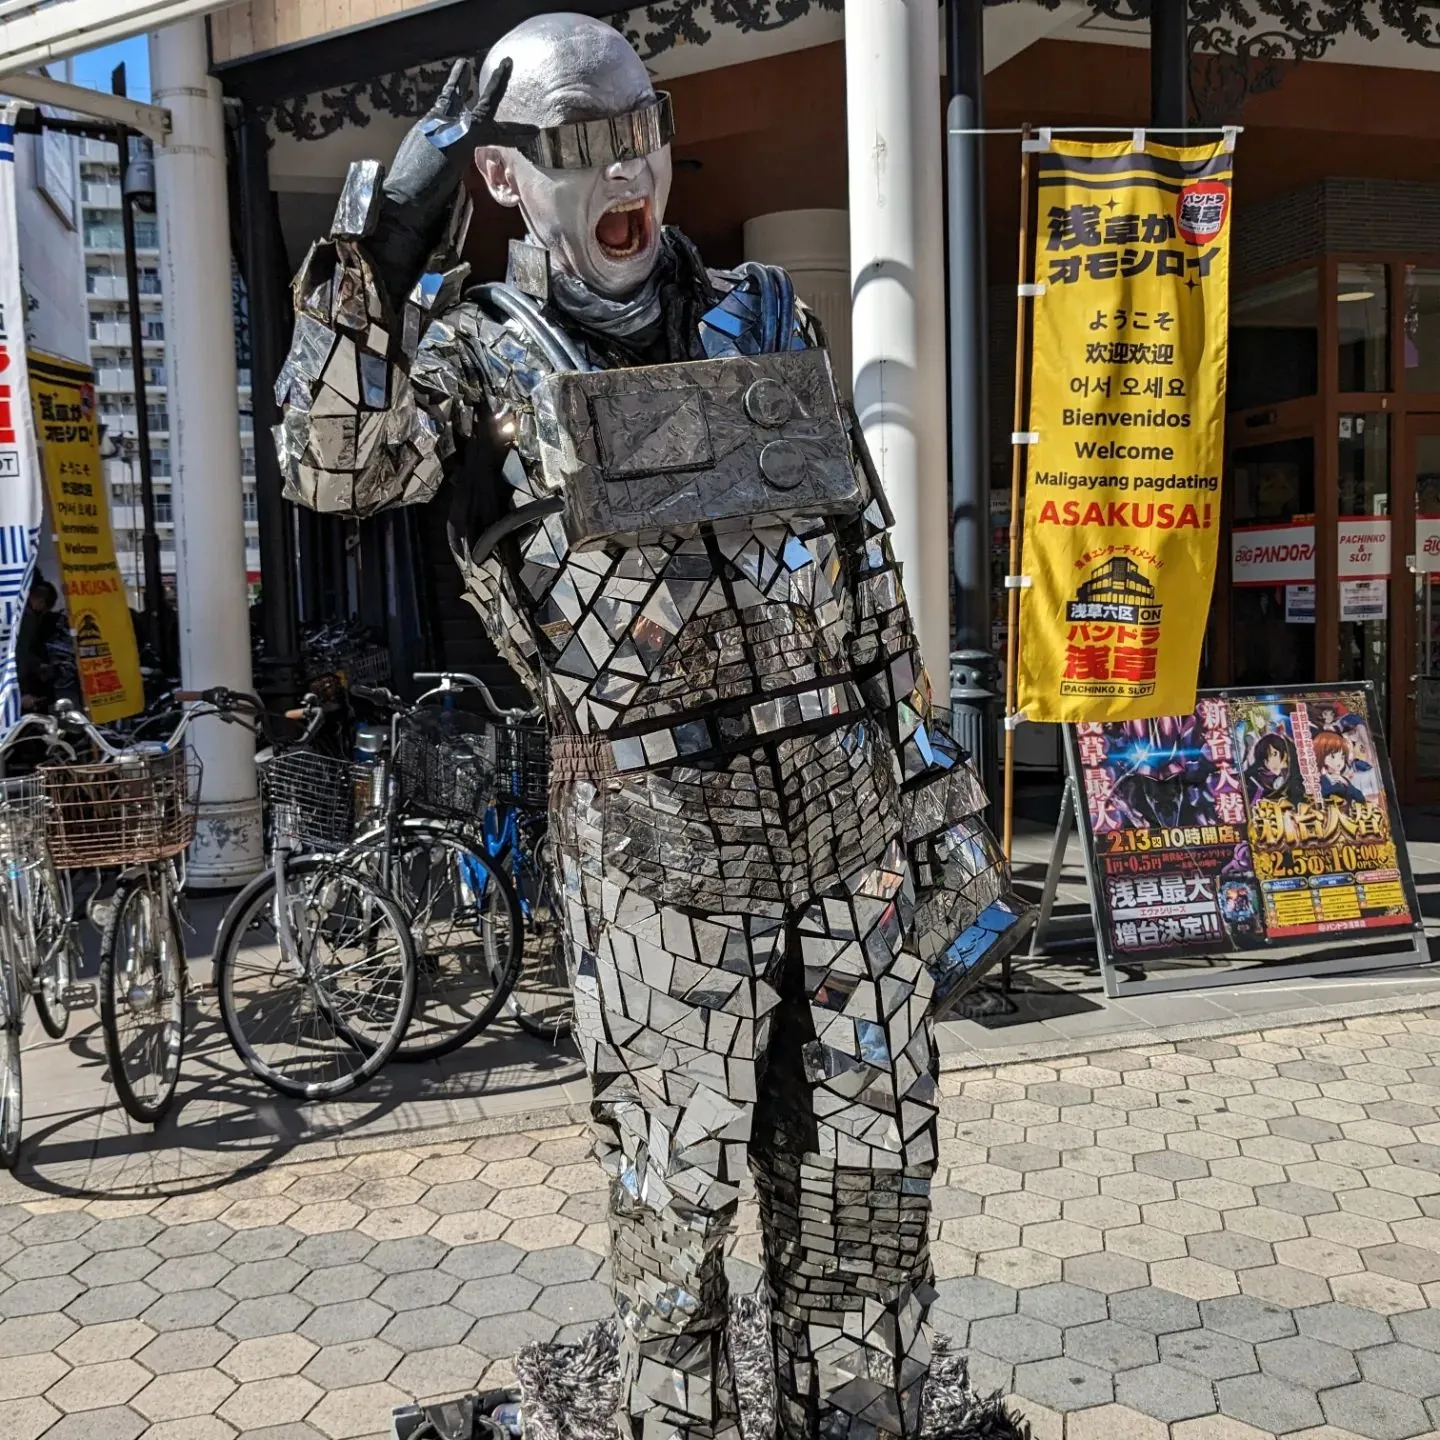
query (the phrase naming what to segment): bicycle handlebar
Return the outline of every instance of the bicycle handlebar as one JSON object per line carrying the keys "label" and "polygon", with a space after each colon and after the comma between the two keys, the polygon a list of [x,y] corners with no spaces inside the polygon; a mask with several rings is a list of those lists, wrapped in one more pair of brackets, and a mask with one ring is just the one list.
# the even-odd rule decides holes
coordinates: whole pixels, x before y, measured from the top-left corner
{"label": "bicycle handlebar", "polygon": [[541,713],[539,707],[524,707],[506,708],[499,705],[487,685],[475,676],[460,672],[416,672],[414,677],[417,682],[436,681],[440,683],[423,693],[417,701],[417,705],[436,694],[447,694],[466,689],[478,692],[492,715],[505,724],[535,720]]}

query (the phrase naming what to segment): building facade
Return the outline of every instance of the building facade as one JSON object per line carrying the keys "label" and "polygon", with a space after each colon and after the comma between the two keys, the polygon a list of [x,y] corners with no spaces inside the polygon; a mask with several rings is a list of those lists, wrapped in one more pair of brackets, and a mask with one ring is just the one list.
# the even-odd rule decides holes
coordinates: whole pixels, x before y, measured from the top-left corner
{"label": "building facade", "polygon": [[[78,140],[79,192],[88,355],[95,374],[117,557],[134,609],[143,608],[142,516],[137,438],[139,421],[134,384],[132,338],[127,293],[118,150],[115,145],[97,140]],[[162,576],[172,593],[175,574],[175,522],[172,491],[166,350],[157,226],[154,217],[137,212],[135,224],[146,399]],[[241,368],[239,398],[247,573],[252,587],[258,587],[260,576],[256,507],[254,442],[249,371]],[[217,434],[215,444],[234,442]]]}

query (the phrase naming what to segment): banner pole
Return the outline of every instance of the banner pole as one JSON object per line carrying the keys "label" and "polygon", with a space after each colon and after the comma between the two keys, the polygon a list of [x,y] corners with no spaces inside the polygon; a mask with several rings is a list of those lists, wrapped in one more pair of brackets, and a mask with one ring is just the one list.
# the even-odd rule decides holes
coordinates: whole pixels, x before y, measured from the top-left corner
{"label": "banner pole", "polygon": [[1031,128],[1028,123],[1022,129],[1016,312],[1012,456],[1007,593],[1007,643],[1002,847],[1007,860],[1012,859],[1014,824],[1015,713],[1018,685],[1021,538],[1023,526],[1021,509],[1025,451],[1018,438],[1025,427],[1026,326],[1029,279],[1030,140]]}

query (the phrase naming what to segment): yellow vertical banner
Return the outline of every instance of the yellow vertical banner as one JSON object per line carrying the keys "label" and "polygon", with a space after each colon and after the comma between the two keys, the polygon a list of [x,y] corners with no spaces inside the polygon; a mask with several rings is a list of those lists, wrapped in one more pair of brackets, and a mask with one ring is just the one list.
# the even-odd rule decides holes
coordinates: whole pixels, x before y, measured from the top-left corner
{"label": "yellow vertical banner", "polygon": [[73,362],[31,350],[28,354],[30,388],[42,466],[55,529],[65,604],[76,647],[77,663],[86,709],[95,723],[106,723],[140,713],[145,703],[136,641],[126,591],[116,560],[107,491],[100,456],[93,370]]}
{"label": "yellow vertical banner", "polygon": [[1031,392],[1025,492],[1017,708],[1029,721],[1116,721],[1189,713],[1193,709],[1218,547],[1227,347],[1232,158],[1224,141],[1193,147],[1055,141],[1036,157],[1038,192]]}

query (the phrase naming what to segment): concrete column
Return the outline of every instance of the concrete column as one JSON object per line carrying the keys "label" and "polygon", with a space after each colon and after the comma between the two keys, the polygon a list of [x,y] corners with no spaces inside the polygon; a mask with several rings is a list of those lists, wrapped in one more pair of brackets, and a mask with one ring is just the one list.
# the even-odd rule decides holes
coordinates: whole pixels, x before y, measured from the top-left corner
{"label": "concrete column", "polygon": [[[160,30],[149,39],[152,99],[174,115],[168,143],[156,146],[155,159],[169,393],[181,670],[184,687],[197,690],[219,685],[249,691],[251,673],[223,115],[220,84],[209,76],[204,19],[193,19]],[[199,824],[189,872],[195,888],[224,888],[241,883],[262,869],[263,846],[252,737],[242,728],[207,719],[192,730],[192,743],[205,764]]]}
{"label": "concrete column", "polygon": [[769,213],[744,222],[744,252],[746,260],[783,267],[791,276],[800,299],[812,310],[825,330],[837,382],[847,397],[851,389],[852,319],[848,212],[834,209],[809,209]]}
{"label": "concrete column", "polygon": [[894,544],[937,702],[947,704],[950,690],[949,543],[951,523],[947,475],[945,325],[938,6],[931,0],[846,0],[847,121],[854,397],[857,411],[896,521]]}

